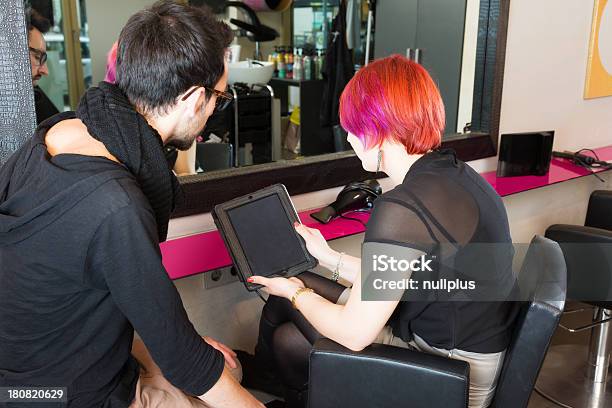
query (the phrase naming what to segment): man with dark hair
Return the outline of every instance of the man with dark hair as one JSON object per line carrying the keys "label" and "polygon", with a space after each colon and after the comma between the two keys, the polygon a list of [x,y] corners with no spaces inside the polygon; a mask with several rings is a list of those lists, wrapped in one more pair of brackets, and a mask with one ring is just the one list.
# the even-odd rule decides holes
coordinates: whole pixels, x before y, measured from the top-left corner
{"label": "man with dark hair", "polygon": [[43,36],[50,28],[50,21],[33,9],[31,9],[26,12],[27,19],[28,39],[28,45],[30,57],[32,77],[32,82],[34,87],[35,105],[37,120],[37,124],[54,115],[60,112],[38,85],[38,82],[42,76],[49,75],[47,64],[46,42]]}
{"label": "man with dark hair", "polygon": [[[0,387],[66,387],[69,407],[264,407],[233,378],[229,368],[236,367],[235,354],[225,346],[196,332],[186,313],[178,293],[162,265],[159,244],[166,239],[169,218],[180,186],[165,161],[163,150],[164,144],[184,149],[189,147],[215,109],[223,106],[231,98],[225,91],[227,79],[226,49],[232,37],[228,27],[203,10],[165,0],[130,17],[119,38],[118,86],[103,82],[87,91],[75,112],[63,112],[44,122],[32,137],[0,170]],[[135,330],[143,341],[133,340]]]}

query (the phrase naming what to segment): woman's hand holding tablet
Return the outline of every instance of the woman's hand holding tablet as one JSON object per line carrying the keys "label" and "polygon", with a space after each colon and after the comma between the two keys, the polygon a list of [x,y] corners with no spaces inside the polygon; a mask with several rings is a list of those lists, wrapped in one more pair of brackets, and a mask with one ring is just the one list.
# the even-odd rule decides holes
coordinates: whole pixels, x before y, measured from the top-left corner
{"label": "woman's hand holding tablet", "polygon": [[298,289],[306,287],[304,284],[299,278],[293,277],[287,279],[282,277],[268,278],[262,276],[254,275],[247,279],[248,282],[265,287],[262,289],[267,293],[271,295],[282,297],[287,299],[291,299]]}
{"label": "woman's hand holding tablet", "polygon": [[256,290],[261,286],[247,280],[254,275],[268,277],[291,277],[317,266],[317,260],[308,252],[305,242],[296,231],[294,223],[299,223],[299,219],[285,187],[280,183],[216,206],[212,212],[213,218],[233,260],[240,277],[248,290]]}
{"label": "woman's hand holding tablet", "polygon": [[318,229],[308,227],[300,223],[295,222],[294,226],[297,232],[305,241],[308,252],[319,261],[319,263],[329,269],[333,269],[333,267],[336,263],[339,255],[337,251],[333,250],[329,245],[327,241]]}

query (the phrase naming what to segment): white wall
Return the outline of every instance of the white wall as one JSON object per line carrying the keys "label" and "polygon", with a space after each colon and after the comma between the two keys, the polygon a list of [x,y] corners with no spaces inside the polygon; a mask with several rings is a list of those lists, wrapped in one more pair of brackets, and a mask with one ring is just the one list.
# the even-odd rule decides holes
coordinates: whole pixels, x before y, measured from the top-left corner
{"label": "white wall", "polygon": [[96,84],[104,79],[105,75],[107,54],[113,44],[118,38],[121,30],[131,15],[140,10],[153,4],[155,0],[86,0],[86,7],[89,25],[90,47],[92,62],[93,84]]}
{"label": "white wall", "polygon": [[[594,0],[511,0],[509,29],[500,127],[502,132],[513,132],[556,129],[555,149],[575,149],[583,147],[598,147],[612,144],[612,97],[586,101],[582,97],[586,68],[588,44]],[[251,348],[254,343],[261,302],[245,291],[239,283],[208,291],[202,290],[201,275],[176,282],[190,315],[198,331],[219,337],[234,347]],[[554,223],[583,223],[589,194],[596,189],[612,189],[612,175],[607,172],[605,184],[590,176],[503,198],[509,217],[513,242],[528,242],[534,234],[542,234],[548,226]],[[175,236],[211,229],[213,225],[207,214],[171,222],[171,233]],[[329,202],[335,195],[338,189],[331,189],[294,198],[299,209],[313,208]],[[355,236],[332,242],[347,252],[359,253],[360,236]],[[469,163],[479,171],[493,170],[496,165],[495,158]]]}
{"label": "white wall", "polygon": [[612,144],[612,97],[589,100],[583,100],[589,42],[594,0],[511,0],[509,26],[500,127],[501,133],[556,129],[554,149],[574,149]]}

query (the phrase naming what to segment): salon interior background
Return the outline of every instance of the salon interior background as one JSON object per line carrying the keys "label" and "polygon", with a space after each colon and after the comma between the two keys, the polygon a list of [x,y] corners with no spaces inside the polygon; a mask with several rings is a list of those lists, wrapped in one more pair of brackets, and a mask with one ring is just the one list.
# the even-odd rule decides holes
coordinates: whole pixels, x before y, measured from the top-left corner
{"label": "salon interior background", "polygon": [[[612,97],[584,100],[583,95],[589,39],[594,0],[511,0],[501,112],[500,132],[505,133],[549,129],[555,129],[555,150],[573,150],[584,147],[598,147],[612,144]],[[245,293],[239,283],[210,290],[204,290],[202,274],[176,282],[190,317],[199,331],[205,332],[234,347],[248,349],[254,344],[260,301]],[[504,198],[509,215],[512,235],[515,242],[528,242],[533,234],[542,233],[549,224],[560,223],[579,224],[583,222],[588,196],[593,189],[612,188],[610,175],[604,175],[605,185],[592,176]],[[0,146],[7,147],[7,141],[19,134],[18,123],[34,124],[30,102],[20,102],[6,95],[20,86],[30,86],[29,72],[22,71],[19,76],[19,67],[30,69],[22,62],[3,63],[0,72]],[[209,213],[172,220],[170,228],[171,238],[213,229]],[[0,44],[25,39],[6,36],[5,30],[12,24],[25,31],[20,15],[20,0],[4,0],[0,15]],[[102,6],[108,15],[113,14],[117,19],[100,20],[106,26],[116,25],[117,32],[130,13],[117,13],[121,8],[134,7],[134,11],[151,3],[150,1],[93,1],[91,7]],[[318,207],[329,202],[339,189],[331,189],[294,197],[298,210]],[[354,253],[359,251],[360,236],[334,241],[334,245]],[[497,164],[494,157],[469,163],[479,171],[493,170]],[[282,30],[283,22],[280,16],[269,13],[260,13],[265,22]],[[4,47],[0,47],[1,61],[13,61],[15,55]],[[99,46],[103,55],[113,42],[108,38],[109,44]],[[218,309],[229,310],[229,315],[209,312]],[[23,58],[27,58],[26,44],[22,43]],[[91,30],[97,30],[90,19]],[[91,57],[96,58],[94,48]]]}
{"label": "salon interior background", "polygon": [[[511,0],[500,124],[500,133],[506,133],[548,129],[555,129],[555,150],[612,145],[612,98],[584,100],[583,95],[590,30],[594,1],[590,0],[577,2],[573,0]],[[212,330],[229,344],[248,349],[254,345],[261,302],[244,293],[240,283],[231,284],[211,290],[204,290],[202,275],[176,281],[189,313],[199,330]],[[612,177],[607,173],[605,185],[592,176],[503,198],[508,211],[512,235],[514,242],[528,242],[534,234],[542,234],[549,225],[556,223],[583,224],[589,195],[594,189],[612,189]],[[210,213],[171,220],[171,235],[177,237],[214,229]],[[339,189],[330,189],[294,197],[298,211],[321,206],[333,201]],[[332,242],[336,248],[357,255],[363,237],[358,235]],[[497,158],[488,158],[469,163],[479,171],[495,170]],[[231,317],[228,321],[208,312],[219,307],[230,311]]]}

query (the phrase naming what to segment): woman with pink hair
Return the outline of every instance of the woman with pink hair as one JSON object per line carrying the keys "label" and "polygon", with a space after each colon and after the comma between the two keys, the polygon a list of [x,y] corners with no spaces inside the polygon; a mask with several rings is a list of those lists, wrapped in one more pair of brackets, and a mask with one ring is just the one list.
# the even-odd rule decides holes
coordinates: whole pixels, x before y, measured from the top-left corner
{"label": "woman with pink hair", "polygon": [[115,41],[110,50],[107,56],[106,74],[104,80],[105,81],[111,83],[115,83],[116,79],[116,68],[117,48],[119,42]]}
{"label": "woman with pink hair", "polygon": [[[445,122],[444,104],[435,82],[422,66],[400,55],[395,55],[374,61],[358,71],[345,88],[340,101],[341,126],[349,132],[348,140],[366,171],[386,173],[393,188],[377,198],[364,236],[363,259],[333,250],[319,231],[296,223],[296,230],[304,240],[308,250],[331,275],[331,280],[307,271],[295,278],[252,276],[247,281],[264,286],[270,295],[263,309],[254,365],[259,369],[257,381],[268,378],[284,386],[287,407],[298,408],[305,406],[309,376],[309,355],[315,340],[326,337],[352,350],[359,351],[373,343],[381,343],[465,361],[470,365],[469,408],[485,408],[491,404],[506,350],[510,343],[517,308],[510,302],[455,301],[443,291],[433,293],[404,285],[413,278],[418,283],[430,277],[445,276],[459,271],[473,277],[472,259],[484,260],[479,270],[484,271],[482,282],[512,282],[512,247],[507,215],[502,200],[487,182],[467,164],[458,159],[453,150],[440,148]],[[483,257],[475,257],[474,243],[495,243],[499,249]],[[382,251],[387,251],[409,267],[384,266],[377,270],[380,259],[391,259]],[[246,365],[244,384],[255,385]],[[504,286],[496,287],[494,293],[504,293]]]}

